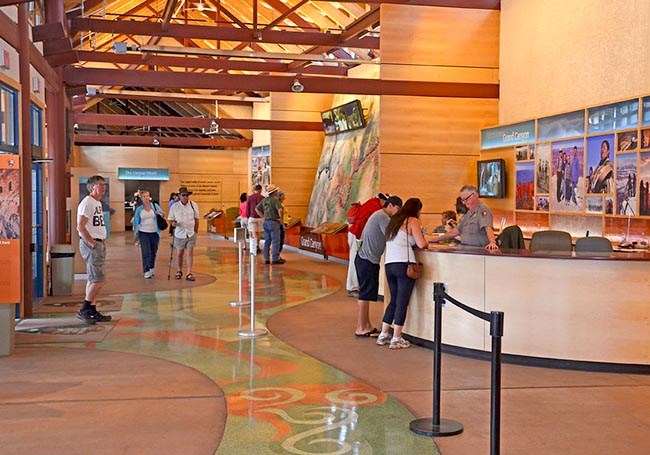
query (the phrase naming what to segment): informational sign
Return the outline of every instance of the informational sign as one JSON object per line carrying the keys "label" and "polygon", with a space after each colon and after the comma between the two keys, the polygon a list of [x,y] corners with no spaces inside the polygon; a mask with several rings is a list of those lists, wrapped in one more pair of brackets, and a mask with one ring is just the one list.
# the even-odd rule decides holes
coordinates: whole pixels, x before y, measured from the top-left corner
{"label": "informational sign", "polygon": [[137,180],[160,181],[169,181],[169,169],[157,168],[120,168],[118,170],[118,180]]}
{"label": "informational sign", "polygon": [[300,234],[300,244],[299,248],[302,250],[309,251],[317,254],[324,255],[325,251],[322,238],[320,233],[312,233],[310,228],[302,227]]}
{"label": "informational sign", "polygon": [[485,129],[481,131],[481,150],[490,149],[531,143],[535,141],[535,121],[532,120],[516,124]]}
{"label": "informational sign", "polygon": [[251,156],[251,189],[260,184],[264,189],[271,181],[271,154],[270,145],[254,147],[253,146]]}
{"label": "informational sign", "polygon": [[20,302],[21,286],[21,262],[20,239],[21,230],[20,209],[20,163],[18,155],[0,154],[0,268],[3,272],[0,276],[0,303],[7,303],[14,304]]}

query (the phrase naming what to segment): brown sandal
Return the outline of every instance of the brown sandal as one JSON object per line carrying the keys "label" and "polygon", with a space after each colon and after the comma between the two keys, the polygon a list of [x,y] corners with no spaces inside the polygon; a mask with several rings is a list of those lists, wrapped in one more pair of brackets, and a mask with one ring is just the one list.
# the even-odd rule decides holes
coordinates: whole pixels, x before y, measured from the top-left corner
{"label": "brown sandal", "polygon": [[195,277],[192,273],[188,273],[186,277],[186,280],[189,281],[195,281]]}

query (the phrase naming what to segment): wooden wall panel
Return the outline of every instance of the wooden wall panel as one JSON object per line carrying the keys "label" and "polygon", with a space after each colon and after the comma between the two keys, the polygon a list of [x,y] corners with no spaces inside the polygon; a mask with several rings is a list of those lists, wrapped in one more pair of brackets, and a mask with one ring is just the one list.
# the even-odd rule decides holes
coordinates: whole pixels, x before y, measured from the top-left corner
{"label": "wooden wall panel", "polygon": [[478,156],[480,148],[480,129],[497,124],[498,100],[457,99],[453,98],[422,98],[416,97],[382,96],[380,113],[381,135],[381,153],[428,154],[457,154]]}
{"label": "wooden wall panel", "polygon": [[[207,184],[211,182],[220,182],[219,195],[194,194],[192,198],[198,205],[202,216],[212,208],[224,209],[238,205],[240,192],[248,192],[248,149],[222,150],[206,150],[132,147],[80,147],[78,159],[82,166],[97,168],[98,173],[111,179],[110,205],[117,210],[111,219],[111,231],[125,231],[125,222],[123,206],[126,199],[123,182],[117,179],[117,167],[168,168],[170,173],[170,181],[160,182],[160,202],[166,212],[169,193],[177,191],[182,182],[199,182]],[[205,221],[201,219],[201,229],[205,229]]]}
{"label": "wooden wall panel", "polygon": [[383,63],[392,63],[426,65],[469,66],[499,68],[499,11],[488,10],[382,4],[381,9],[381,57]]}
{"label": "wooden wall panel", "polygon": [[310,198],[315,176],[315,170],[304,170],[298,173],[295,169],[281,168],[274,168],[272,170],[272,181],[276,183],[286,194],[287,204],[306,207],[309,203]]}
{"label": "wooden wall panel", "polygon": [[275,171],[276,167],[302,169],[307,168],[315,170],[317,168],[323,143],[324,134],[319,132],[274,131],[271,133],[272,147],[272,173]]}
{"label": "wooden wall panel", "polygon": [[455,202],[461,187],[468,183],[475,184],[476,180],[475,157],[439,155],[416,155],[382,154],[380,167],[381,183],[381,190],[399,196],[404,200],[413,197],[419,197],[423,201],[422,221],[425,226],[432,228],[440,224],[440,212],[447,210],[454,210]]}
{"label": "wooden wall panel", "polygon": [[[307,111],[318,112],[330,109],[333,96],[332,94],[300,93],[272,93],[271,98],[271,108],[273,112],[282,111]],[[271,118],[275,119],[275,115]]]}
{"label": "wooden wall panel", "polygon": [[418,65],[405,65],[381,64],[381,75],[384,80],[408,80],[418,81],[425,80],[429,81],[446,82],[482,83],[499,84],[499,72],[498,68],[477,68],[473,67],[465,68]]}
{"label": "wooden wall panel", "polygon": [[[418,197],[423,201],[422,224],[429,229],[440,224],[440,212],[454,209],[460,188],[467,183],[476,184],[476,162],[480,153],[480,129],[498,124],[498,100],[482,99],[382,96],[380,103],[380,186],[383,191],[397,194],[403,198]],[[382,30],[381,51],[382,58],[381,79],[485,83],[496,83],[499,79],[499,12],[456,8],[426,7],[382,4],[381,9]]]}

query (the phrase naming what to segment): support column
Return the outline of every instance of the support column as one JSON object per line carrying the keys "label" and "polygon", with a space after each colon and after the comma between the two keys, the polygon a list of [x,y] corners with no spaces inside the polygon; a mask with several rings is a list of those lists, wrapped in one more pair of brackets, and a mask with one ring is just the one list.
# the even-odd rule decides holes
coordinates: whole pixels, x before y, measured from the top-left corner
{"label": "support column", "polygon": [[[48,229],[47,236],[49,245],[66,243],[66,163],[66,129],[65,92],[62,85],[56,93],[46,89],[46,102],[47,106],[46,115],[48,156],[54,160],[48,166],[47,190],[48,198]],[[53,1],[47,1],[45,7],[46,23],[66,23],[64,16],[63,2]],[[63,80],[60,68],[59,71],[60,80]]]}
{"label": "support column", "polygon": [[21,171],[21,204],[20,208],[21,218],[22,281],[21,304],[21,314],[27,317],[31,316],[33,301],[32,246],[32,158],[30,100],[30,47],[28,13],[26,3],[18,4],[19,60],[19,79],[21,86],[19,102],[20,108],[20,133],[19,137],[20,145]]}

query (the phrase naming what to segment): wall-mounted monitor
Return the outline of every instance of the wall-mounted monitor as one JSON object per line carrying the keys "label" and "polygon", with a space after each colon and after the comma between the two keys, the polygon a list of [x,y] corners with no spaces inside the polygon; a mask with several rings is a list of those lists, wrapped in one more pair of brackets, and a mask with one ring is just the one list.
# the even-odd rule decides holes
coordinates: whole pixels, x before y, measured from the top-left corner
{"label": "wall-mounted monitor", "polygon": [[505,161],[502,159],[492,159],[490,160],[481,160],[477,161],[477,172],[478,180],[477,185],[479,193],[479,197],[484,198],[504,198],[506,191]]}
{"label": "wall-mounted monitor", "polygon": [[331,135],[363,128],[366,124],[360,100],[355,100],[348,103],[330,109],[321,113],[323,128],[326,135]]}

